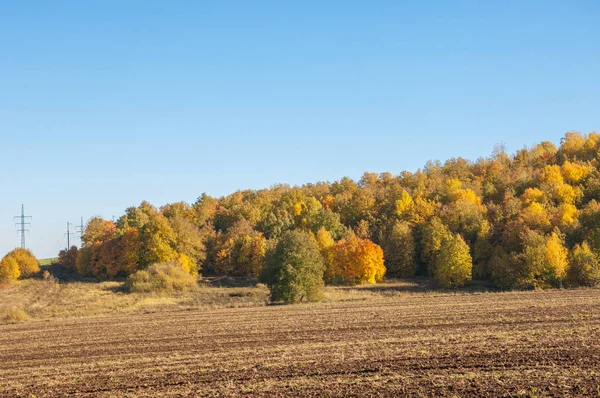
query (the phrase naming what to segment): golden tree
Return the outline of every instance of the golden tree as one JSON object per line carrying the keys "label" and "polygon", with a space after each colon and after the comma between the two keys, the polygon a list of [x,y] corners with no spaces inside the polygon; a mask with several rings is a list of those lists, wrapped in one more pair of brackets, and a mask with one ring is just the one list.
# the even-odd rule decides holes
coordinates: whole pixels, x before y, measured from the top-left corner
{"label": "golden tree", "polygon": [[33,254],[29,250],[22,248],[17,248],[7,253],[6,257],[12,257],[18,264],[20,273],[20,277],[28,277],[39,272],[40,270],[40,265],[38,261]]}
{"label": "golden tree", "polygon": [[358,284],[371,284],[383,281],[386,270],[384,264],[383,251],[379,246],[369,240],[354,237],[346,239],[342,239],[333,246],[333,253],[332,264],[326,271],[326,279],[329,283]]}

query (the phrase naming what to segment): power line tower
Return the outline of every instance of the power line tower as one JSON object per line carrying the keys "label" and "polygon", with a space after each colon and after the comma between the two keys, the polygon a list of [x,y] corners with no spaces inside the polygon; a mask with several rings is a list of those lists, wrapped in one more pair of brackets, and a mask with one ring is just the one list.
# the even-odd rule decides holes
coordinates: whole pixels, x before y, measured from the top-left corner
{"label": "power line tower", "polygon": [[29,229],[26,229],[26,226],[28,226],[32,224],[30,222],[26,222],[26,220],[30,220],[33,218],[30,216],[26,216],[25,213],[24,209],[24,205],[22,203],[22,208],[21,215],[19,216],[14,216],[15,221],[16,219],[20,220],[19,222],[15,223],[15,226],[18,227],[17,233],[21,232],[21,248],[26,248],[25,237],[25,232],[29,232]]}
{"label": "power line tower", "polygon": [[79,234],[81,242],[82,247],[83,245],[83,238],[84,230],[83,217],[81,217],[80,221],[80,225],[78,226],[77,227],[76,233]]}
{"label": "power line tower", "polygon": [[65,235],[66,235],[67,239],[67,246],[66,250],[68,251],[70,248],[70,239],[71,235],[76,235],[72,232],[70,232],[70,226],[73,225],[69,222],[67,222],[67,231]]}

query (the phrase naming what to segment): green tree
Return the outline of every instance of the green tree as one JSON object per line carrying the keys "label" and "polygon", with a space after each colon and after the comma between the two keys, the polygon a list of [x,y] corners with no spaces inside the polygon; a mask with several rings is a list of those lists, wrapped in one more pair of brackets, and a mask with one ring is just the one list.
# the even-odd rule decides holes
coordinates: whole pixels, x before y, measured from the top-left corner
{"label": "green tree", "polygon": [[304,301],[321,301],[324,287],[323,276],[325,269],[319,247],[312,235],[303,231],[296,230],[285,232],[281,237],[273,252],[269,256],[263,271],[262,280],[271,288],[271,298],[272,302],[282,301],[286,303],[294,303]]}
{"label": "green tree", "polygon": [[571,252],[569,269],[567,273],[567,279],[570,286],[595,286],[600,284],[600,264],[597,258],[586,241],[581,244],[576,245]]}
{"label": "green tree", "polygon": [[461,287],[470,282],[472,277],[472,260],[468,246],[459,234],[444,237],[440,246],[439,252],[436,256],[436,263],[434,277],[438,286],[445,288],[454,288]]}
{"label": "green tree", "polygon": [[385,235],[382,242],[382,246],[387,274],[397,277],[404,278],[415,276],[417,266],[416,259],[416,249],[412,229],[408,223],[404,221],[397,221]]}
{"label": "green tree", "polygon": [[439,218],[434,217],[426,224],[424,226],[422,234],[422,242],[421,257],[422,261],[427,267],[427,274],[431,276],[435,275],[435,269],[437,262],[437,256],[439,253],[443,240],[451,235],[451,233],[446,225],[445,226]]}

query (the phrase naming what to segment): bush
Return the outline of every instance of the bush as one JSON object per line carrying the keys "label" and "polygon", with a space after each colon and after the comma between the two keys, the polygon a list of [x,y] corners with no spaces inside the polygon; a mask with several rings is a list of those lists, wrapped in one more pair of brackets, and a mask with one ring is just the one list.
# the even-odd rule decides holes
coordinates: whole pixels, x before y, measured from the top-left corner
{"label": "bush", "polygon": [[323,275],[325,269],[319,247],[313,236],[303,231],[296,230],[286,232],[282,235],[274,250],[268,257],[262,275],[262,279],[271,290],[271,301],[275,302],[280,301],[291,303],[306,301],[314,302],[322,299],[324,286]]}
{"label": "bush", "polygon": [[130,292],[149,293],[168,293],[197,290],[198,286],[196,277],[183,269],[180,264],[173,262],[154,264],[144,270],[137,271],[128,278],[125,284],[126,290]]}
{"label": "bush", "polygon": [[38,261],[35,257],[29,250],[22,248],[17,248],[8,253],[5,257],[11,257],[17,262],[19,269],[20,273],[20,277],[25,278],[37,273],[40,271],[40,265]]}
{"label": "bush", "polygon": [[20,272],[18,264],[16,260],[12,257],[7,257],[3,258],[0,262],[0,283],[3,284],[10,283],[14,281],[19,278]]}

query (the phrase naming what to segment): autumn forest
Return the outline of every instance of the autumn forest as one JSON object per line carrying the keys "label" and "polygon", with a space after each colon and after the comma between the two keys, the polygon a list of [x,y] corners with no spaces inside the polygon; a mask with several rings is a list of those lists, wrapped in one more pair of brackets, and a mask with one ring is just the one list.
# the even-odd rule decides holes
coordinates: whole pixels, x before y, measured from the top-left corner
{"label": "autumn forest", "polygon": [[[490,156],[472,161],[456,157],[443,163],[432,161],[416,172],[403,171],[399,175],[366,173],[357,182],[349,178],[294,187],[277,185],[267,189],[238,191],[225,197],[215,198],[202,194],[195,203],[173,203],[157,208],[146,202],[128,209],[116,222],[95,218],[89,220],[83,236],[83,247],[60,252],[61,265],[74,269],[81,276],[104,278],[125,277],[156,263],[175,262],[186,272],[264,279],[272,278],[274,253],[293,257],[295,251],[318,252],[321,270],[316,273],[327,284],[354,284],[375,283],[387,278],[430,277],[435,287],[458,288],[478,279],[501,289],[591,286],[600,283],[600,134],[569,132],[562,138],[559,146],[547,141],[509,154],[499,145]],[[279,247],[282,239],[289,241],[289,247]]]}

